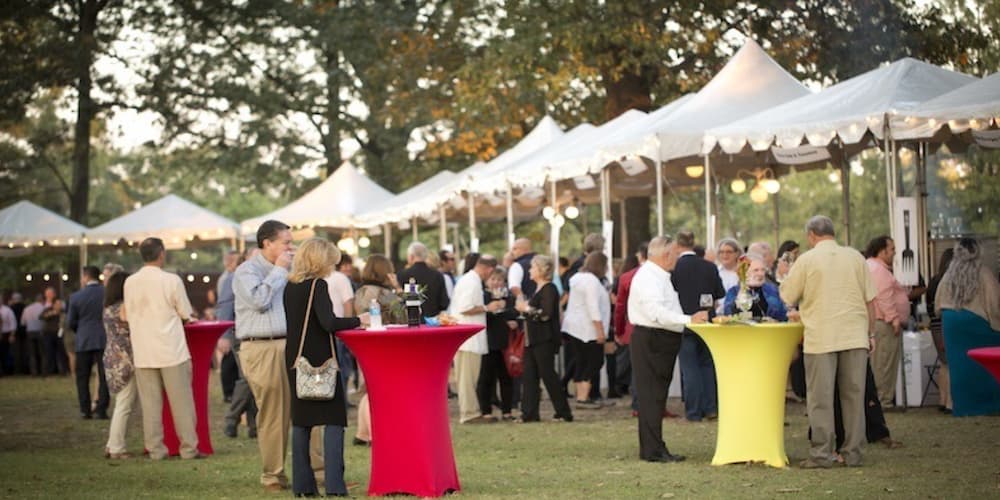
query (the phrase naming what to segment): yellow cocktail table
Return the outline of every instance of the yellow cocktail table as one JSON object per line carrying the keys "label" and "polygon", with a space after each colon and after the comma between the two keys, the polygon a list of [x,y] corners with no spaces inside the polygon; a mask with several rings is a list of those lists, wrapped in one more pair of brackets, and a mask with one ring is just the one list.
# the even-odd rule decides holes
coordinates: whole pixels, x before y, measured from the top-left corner
{"label": "yellow cocktail table", "polygon": [[748,462],[763,462],[774,467],[785,467],[788,463],[784,442],[785,393],[789,366],[797,346],[803,337],[802,323],[763,323],[755,325],[735,324],[726,325],[700,324],[686,325],[705,340],[713,356],[717,376],[719,413],[717,443],[712,465]]}

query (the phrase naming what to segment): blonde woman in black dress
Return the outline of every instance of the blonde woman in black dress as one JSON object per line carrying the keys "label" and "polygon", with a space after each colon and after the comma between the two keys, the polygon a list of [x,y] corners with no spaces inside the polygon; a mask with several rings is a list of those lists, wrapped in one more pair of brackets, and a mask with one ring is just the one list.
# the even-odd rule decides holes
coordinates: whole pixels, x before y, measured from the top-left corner
{"label": "blonde woman in black dress", "polygon": [[[302,354],[312,366],[320,366],[336,354],[332,347],[332,336],[336,331],[359,327],[360,318],[339,318],[334,315],[325,279],[340,260],[340,253],[336,246],[324,239],[314,238],[305,242],[296,253],[284,292],[284,305],[287,328],[285,358],[291,390],[290,414],[292,427],[293,491],[296,496],[318,495],[316,480],[310,465],[309,446],[311,432],[315,426],[324,426],[325,489],[327,495],[346,496],[347,490],[344,478],[343,446],[346,423],[346,400],[341,377],[336,377],[337,390],[333,400],[300,400],[296,394],[294,364],[300,342],[303,343]],[[306,318],[310,295],[312,299],[311,310]],[[303,342],[303,325],[308,320]]]}

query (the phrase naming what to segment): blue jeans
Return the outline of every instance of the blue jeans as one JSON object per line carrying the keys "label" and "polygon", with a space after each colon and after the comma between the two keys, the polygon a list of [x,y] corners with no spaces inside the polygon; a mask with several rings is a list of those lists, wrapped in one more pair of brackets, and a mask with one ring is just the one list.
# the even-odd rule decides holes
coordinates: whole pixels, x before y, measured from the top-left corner
{"label": "blue jeans", "polygon": [[691,421],[699,421],[705,416],[718,414],[717,391],[716,376],[712,356],[706,344],[697,334],[685,332],[682,339],[679,358],[683,384],[682,389],[685,406],[685,417]]}
{"label": "blue jeans", "polygon": [[343,342],[339,338],[335,340],[335,344],[337,351],[337,355],[340,367],[339,371],[342,381],[344,390],[346,391],[348,387],[348,380],[353,372],[353,355]]}
{"label": "blue jeans", "polygon": [[[343,450],[344,440],[344,426],[326,425],[324,429],[324,459],[325,487],[327,495],[347,495],[347,490],[344,478],[344,468]],[[310,459],[309,446],[312,427],[292,426],[293,494],[318,494],[318,490]]]}

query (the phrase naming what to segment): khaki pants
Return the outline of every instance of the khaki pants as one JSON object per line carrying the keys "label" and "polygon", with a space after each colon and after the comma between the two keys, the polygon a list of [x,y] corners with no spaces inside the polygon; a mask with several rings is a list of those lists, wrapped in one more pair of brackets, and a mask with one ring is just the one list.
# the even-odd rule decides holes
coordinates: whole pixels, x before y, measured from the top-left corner
{"label": "khaki pants", "polygon": [[458,351],[455,358],[455,368],[457,383],[457,391],[459,406],[459,422],[463,423],[481,416],[481,410],[478,403],[478,398],[476,389],[482,360],[481,354],[463,351]]}
{"label": "khaki pants", "polygon": [[240,348],[239,357],[244,376],[256,400],[258,407],[258,444],[262,461],[262,471],[260,480],[263,485],[277,484],[288,486],[288,480],[284,467],[284,460],[288,448],[290,425],[290,390],[284,356],[285,340],[242,341]]}
{"label": "khaki pants", "polygon": [[809,424],[812,430],[810,457],[815,462],[832,464],[836,445],[834,406],[834,385],[838,383],[845,436],[841,453],[847,465],[861,465],[861,447],[866,438],[866,428],[864,410],[864,397],[868,351],[864,348],[850,350],[819,354],[804,354],[804,360],[807,383],[807,407]]}
{"label": "khaki pants", "polygon": [[900,337],[894,334],[892,324],[879,320],[875,324],[875,348],[872,354],[872,368],[875,380],[879,401],[883,407],[891,407],[894,400],[900,355]]}
{"label": "khaki pants", "polygon": [[163,442],[163,425],[162,421],[163,391],[169,400],[175,428],[180,441],[180,454],[182,458],[192,458],[197,455],[198,438],[196,431],[196,417],[191,383],[192,373],[191,360],[175,366],[160,368],[136,368],[135,375],[143,417],[144,443],[151,459],[167,458],[167,449]]}
{"label": "khaki pants", "polygon": [[133,376],[126,386],[118,392],[115,396],[114,408],[110,423],[109,437],[106,446],[108,452],[114,454],[118,454],[126,452],[127,448],[125,436],[129,418],[135,409],[135,405],[138,394],[137,385],[135,376]]}

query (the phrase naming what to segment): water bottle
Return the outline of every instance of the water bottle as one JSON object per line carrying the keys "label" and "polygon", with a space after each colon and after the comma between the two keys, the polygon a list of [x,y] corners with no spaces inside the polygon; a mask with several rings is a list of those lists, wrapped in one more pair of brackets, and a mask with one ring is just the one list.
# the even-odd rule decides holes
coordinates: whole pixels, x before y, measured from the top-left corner
{"label": "water bottle", "polygon": [[370,325],[369,330],[384,330],[382,322],[382,318],[380,305],[376,299],[372,299],[370,305],[369,311],[370,319]]}

